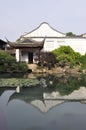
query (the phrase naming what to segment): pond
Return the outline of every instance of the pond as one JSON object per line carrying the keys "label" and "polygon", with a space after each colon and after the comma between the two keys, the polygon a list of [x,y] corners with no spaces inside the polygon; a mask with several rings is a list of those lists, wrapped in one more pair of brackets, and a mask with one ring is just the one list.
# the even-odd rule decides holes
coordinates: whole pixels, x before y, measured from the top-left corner
{"label": "pond", "polygon": [[49,130],[85,130],[86,128],[86,77],[85,75],[81,77],[71,76],[56,76],[49,75],[45,76],[40,77],[39,75],[37,79],[40,81],[40,84],[37,86],[23,88],[23,87],[19,89],[20,88],[14,89],[16,88],[1,87],[0,90],[0,130]]}

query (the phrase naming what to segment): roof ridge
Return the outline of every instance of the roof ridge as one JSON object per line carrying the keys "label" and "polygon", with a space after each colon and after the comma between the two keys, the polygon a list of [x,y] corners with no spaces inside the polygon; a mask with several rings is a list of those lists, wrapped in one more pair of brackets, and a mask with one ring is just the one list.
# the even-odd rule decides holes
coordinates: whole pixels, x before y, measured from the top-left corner
{"label": "roof ridge", "polygon": [[54,31],[60,33],[64,35],[66,35],[66,34],[61,32],[57,30],[52,27],[51,26],[50,24],[46,22],[42,22],[40,25],[31,31],[26,33],[20,36],[22,36],[23,37],[35,31],[43,26],[44,24],[48,26]]}

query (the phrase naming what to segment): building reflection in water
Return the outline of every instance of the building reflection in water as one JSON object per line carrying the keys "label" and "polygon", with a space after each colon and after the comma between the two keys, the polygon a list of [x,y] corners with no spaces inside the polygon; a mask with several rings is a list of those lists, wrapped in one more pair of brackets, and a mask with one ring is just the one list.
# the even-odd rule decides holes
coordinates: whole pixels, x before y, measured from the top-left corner
{"label": "building reflection in water", "polygon": [[38,87],[28,88],[20,88],[18,87],[14,93],[10,96],[9,101],[9,102],[15,99],[23,101],[28,104],[30,104],[38,109],[42,112],[46,112],[53,108],[54,107],[68,101],[68,102],[71,101],[79,101],[85,103],[86,97],[86,88],[84,87],[80,87],[80,89],[79,90],[75,90],[75,91],[68,95],[63,95],[65,96],[59,95],[61,94],[57,91],[49,91],[40,87],[36,88]]}
{"label": "building reflection in water", "polygon": [[[14,90],[14,92],[11,92],[13,93],[9,95],[9,99],[7,104],[12,101],[16,99],[19,100],[23,101],[28,104],[30,104],[35,107],[39,109],[42,112],[46,112],[50,110],[52,108],[65,102],[70,101],[83,101],[83,103],[85,103],[86,97],[86,89],[85,85],[86,81],[86,77],[84,74],[82,78],[76,77],[78,76],[68,75],[62,75],[58,76],[48,75],[46,76],[38,77],[38,79],[40,82],[38,86],[24,87],[17,86],[17,88],[8,87],[4,87],[0,88],[0,95],[2,95],[5,90]],[[82,83],[82,87],[81,85]]]}

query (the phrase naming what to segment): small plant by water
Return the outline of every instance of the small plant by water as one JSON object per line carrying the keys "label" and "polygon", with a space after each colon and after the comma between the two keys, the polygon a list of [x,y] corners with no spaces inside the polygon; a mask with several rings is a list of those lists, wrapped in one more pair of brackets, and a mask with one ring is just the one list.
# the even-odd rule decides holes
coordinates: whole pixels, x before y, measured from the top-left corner
{"label": "small plant by water", "polygon": [[4,78],[6,79],[2,78],[0,80],[0,87],[18,87],[16,86],[22,87],[26,87],[35,86],[40,83],[39,82],[37,79],[33,79],[21,78]]}

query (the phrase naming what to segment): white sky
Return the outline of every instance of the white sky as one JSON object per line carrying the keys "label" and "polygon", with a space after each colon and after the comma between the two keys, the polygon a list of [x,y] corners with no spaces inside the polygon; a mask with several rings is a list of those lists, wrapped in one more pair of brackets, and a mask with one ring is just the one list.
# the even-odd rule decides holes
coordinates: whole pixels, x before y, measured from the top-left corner
{"label": "white sky", "polygon": [[10,41],[15,41],[25,32],[29,32],[36,28],[43,22],[48,22],[50,25],[51,26],[57,30],[62,32],[65,33],[70,32],[70,31],[76,34],[79,34],[86,33],[86,0],[0,0],[0,39],[6,40],[5,39],[6,36]]}

